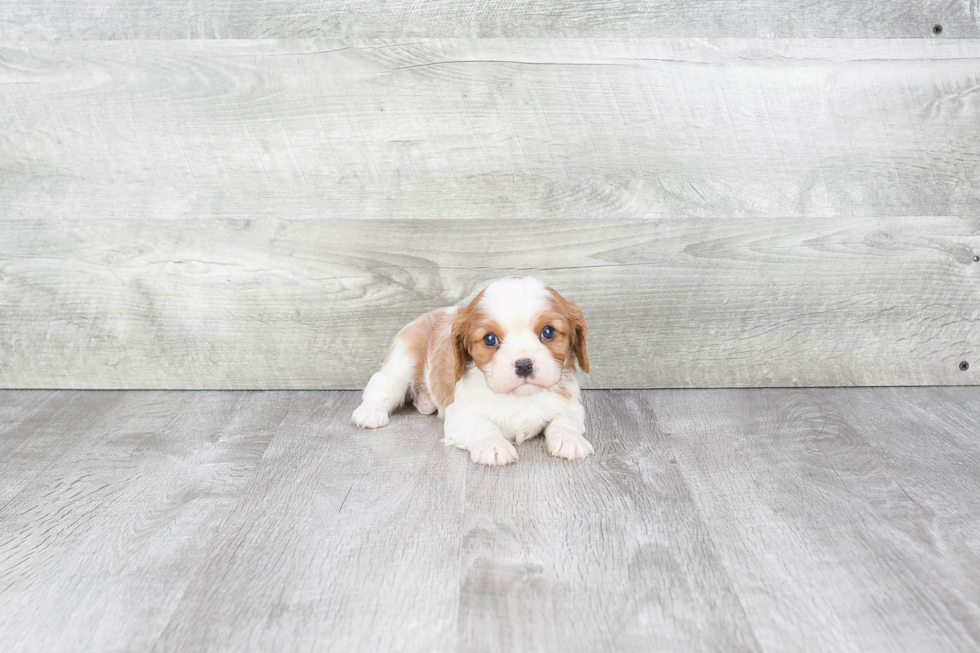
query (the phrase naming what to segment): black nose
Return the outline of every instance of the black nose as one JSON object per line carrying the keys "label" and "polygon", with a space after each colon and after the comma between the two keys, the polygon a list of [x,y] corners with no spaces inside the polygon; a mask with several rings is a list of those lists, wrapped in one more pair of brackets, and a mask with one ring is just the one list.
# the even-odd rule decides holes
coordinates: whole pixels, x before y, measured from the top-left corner
{"label": "black nose", "polygon": [[524,358],[516,361],[515,366],[517,375],[525,378],[529,376],[533,373],[533,364],[531,359]]}

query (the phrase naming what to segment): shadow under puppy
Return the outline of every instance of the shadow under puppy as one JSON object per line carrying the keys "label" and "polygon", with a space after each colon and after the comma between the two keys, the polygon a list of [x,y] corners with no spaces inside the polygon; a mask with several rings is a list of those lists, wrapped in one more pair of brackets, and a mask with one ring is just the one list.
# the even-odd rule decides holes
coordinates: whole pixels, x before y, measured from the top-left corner
{"label": "shadow under puppy", "polygon": [[381,370],[374,374],[364,390],[362,403],[353,413],[353,422],[363,428],[380,428],[388,423],[390,413],[410,397],[421,414],[437,412],[445,421],[445,443],[470,451],[473,462],[489,465],[504,465],[519,459],[514,446],[543,432],[550,455],[572,460],[583,459],[595,452],[586,438],[580,387],[575,375],[576,363],[586,374],[589,370],[586,346],[587,327],[581,310],[535,277],[498,279],[478,294],[468,306],[436,309],[407,324],[396,336]]}

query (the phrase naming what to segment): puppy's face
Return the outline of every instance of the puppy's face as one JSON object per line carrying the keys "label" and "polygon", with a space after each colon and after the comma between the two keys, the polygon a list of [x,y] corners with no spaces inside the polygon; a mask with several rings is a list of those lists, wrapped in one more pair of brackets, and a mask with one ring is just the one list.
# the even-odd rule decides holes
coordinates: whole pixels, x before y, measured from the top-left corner
{"label": "puppy's face", "polygon": [[589,372],[589,365],[586,350],[586,325],[581,310],[552,289],[534,278],[509,278],[494,282],[458,313],[452,328],[456,381],[461,379],[469,361],[473,361],[485,376],[489,388],[494,392],[527,395],[554,387],[561,381],[565,369],[574,370],[576,361],[583,371]]}

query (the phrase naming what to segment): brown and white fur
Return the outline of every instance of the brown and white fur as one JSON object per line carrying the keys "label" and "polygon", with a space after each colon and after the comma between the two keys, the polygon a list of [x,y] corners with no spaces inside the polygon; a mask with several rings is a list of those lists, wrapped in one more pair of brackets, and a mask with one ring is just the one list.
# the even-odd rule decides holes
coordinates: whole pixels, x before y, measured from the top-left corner
{"label": "brown and white fur", "polygon": [[[467,306],[436,309],[415,320],[399,331],[381,370],[373,375],[364,391],[362,403],[353,413],[353,422],[363,428],[381,428],[389,422],[389,414],[411,396],[416,409],[427,415],[437,411],[445,421],[445,443],[469,451],[474,462],[489,465],[504,465],[518,460],[515,445],[544,432],[549,454],[568,459],[583,459],[595,452],[586,438],[581,393],[575,374],[576,364],[585,372],[590,371],[586,348],[587,327],[580,309],[536,278],[505,278],[492,283]],[[494,346],[484,342],[489,333],[497,337]]]}

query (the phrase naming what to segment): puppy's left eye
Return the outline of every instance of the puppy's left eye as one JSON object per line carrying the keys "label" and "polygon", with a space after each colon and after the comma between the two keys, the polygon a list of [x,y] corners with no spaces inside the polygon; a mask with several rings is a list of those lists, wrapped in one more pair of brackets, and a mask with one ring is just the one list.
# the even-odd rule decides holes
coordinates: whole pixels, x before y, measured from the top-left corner
{"label": "puppy's left eye", "polygon": [[541,339],[550,341],[554,339],[556,335],[556,330],[550,326],[545,326],[541,333]]}

